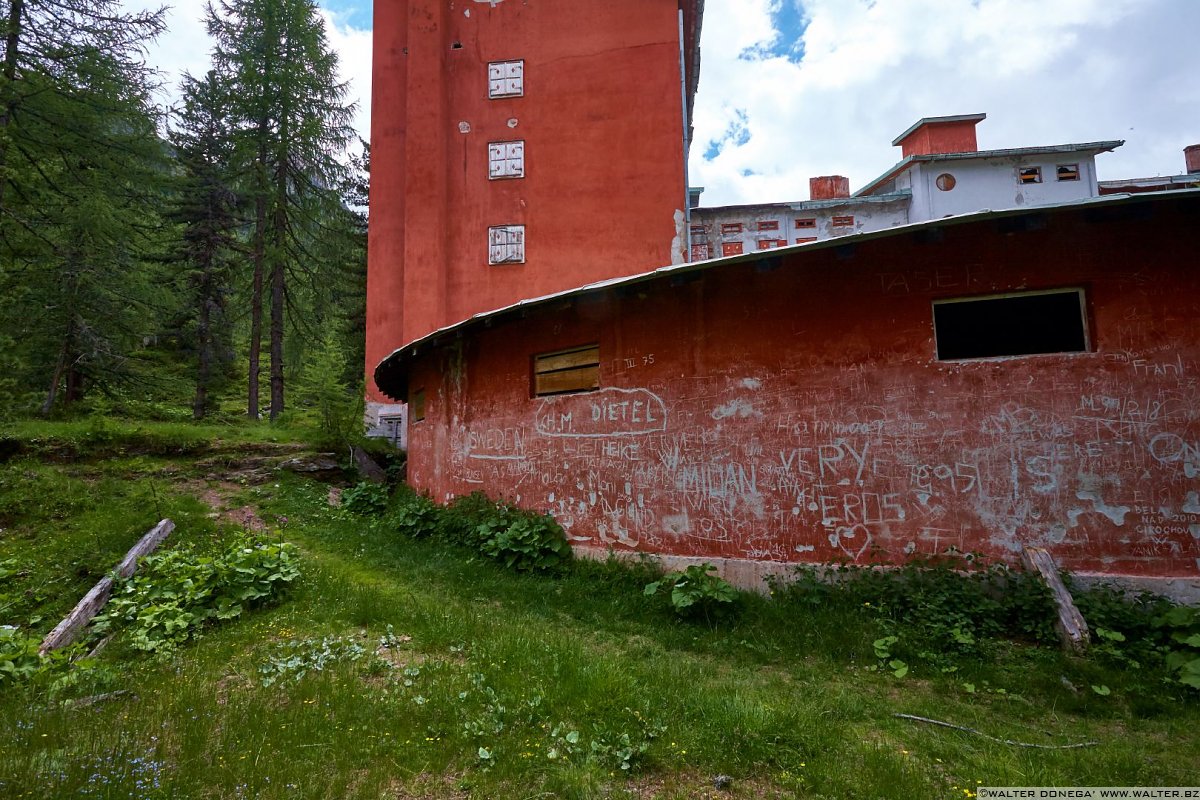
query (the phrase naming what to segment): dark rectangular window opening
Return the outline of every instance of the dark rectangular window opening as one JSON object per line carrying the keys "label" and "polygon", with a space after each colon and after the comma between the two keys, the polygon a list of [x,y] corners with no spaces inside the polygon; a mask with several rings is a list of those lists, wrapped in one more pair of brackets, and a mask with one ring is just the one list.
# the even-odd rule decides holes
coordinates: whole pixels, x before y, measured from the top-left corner
{"label": "dark rectangular window opening", "polygon": [[816,218],[795,218],[795,228],[799,229],[812,228],[816,227]]}
{"label": "dark rectangular window opening", "polygon": [[758,231],[774,231],[779,230],[779,222],[776,220],[768,220],[764,221],[758,221],[756,226]]}
{"label": "dark rectangular window opening", "polygon": [[743,229],[742,223],[723,223],[721,226],[721,235],[733,235],[742,233]]}
{"label": "dark rectangular window opening", "polygon": [[410,396],[409,403],[410,420],[414,422],[424,421],[426,415],[425,408],[425,392],[423,388],[413,391]]}
{"label": "dark rectangular window opening", "polygon": [[836,215],[832,217],[831,223],[833,227],[852,227],[855,223],[855,219],[853,215]]}
{"label": "dark rectangular window opening", "polygon": [[541,354],[534,356],[534,396],[547,396],[567,393],[599,390],[599,351],[598,344],[590,344],[563,350]]}
{"label": "dark rectangular window opening", "polygon": [[1026,184],[1040,184],[1042,180],[1041,168],[1036,166],[1030,167],[1018,167],[1018,182],[1023,185]]}
{"label": "dark rectangular window opening", "polygon": [[1087,352],[1089,348],[1082,288],[995,296],[934,301],[933,308],[937,358],[941,360],[976,359],[1046,354]]}
{"label": "dark rectangular window opening", "polygon": [[1076,181],[1080,180],[1080,176],[1078,164],[1064,164],[1056,166],[1056,176],[1058,181]]}

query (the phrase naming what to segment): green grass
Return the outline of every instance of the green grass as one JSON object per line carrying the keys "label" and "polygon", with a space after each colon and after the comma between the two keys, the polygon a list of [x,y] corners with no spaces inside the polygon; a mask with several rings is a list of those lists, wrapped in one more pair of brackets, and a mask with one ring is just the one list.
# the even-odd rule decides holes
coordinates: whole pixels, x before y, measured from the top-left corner
{"label": "green grass", "polygon": [[[294,477],[242,492],[260,505],[263,518],[304,549],[301,580],[284,602],[208,629],[202,638],[165,657],[136,653],[118,638],[76,684],[51,695],[42,685],[10,689],[0,699],[0,795],[7,797],[479,797],[664,797],[952,798],[980,785],[1189,785],[1200,772],[1200,711],[1194,698],[1171,690],[1123,691],[1118,667],[1064,657],[1052,649],[1004,643],[951,675],[917,665],[904,680],[875,670],[876,621],[860,609],[743,596],[739,613],[713,626],[676,620],[663,598],[645,597],[641,588],[655,575],[646,567],[584,562],[554,576],[515,574],[480,556],[434,542],[401,538],[380,525],[327,508],[326,487]],[[0,594],[44,585],[38,602],[23,600],[0,619],[42,633],[162,512],[180,523],[173,541],[219,541],[227,535],[178,481],[192,476],[186,459],[139,458],[49,465],[18,457],[0,466],[0,562],[16,558],[29,574],[0,582]],[[318,653],[322,638],[361,646],[363,656],[331,661],[324,670],[262,686],[262,668],[289,653]],[[951,721],[1000,737],[1047,745],[1097,740],[1098,746],[1074,750],[1037,750],[1003,745],[969,734],[895,719],[898,712]],[[119,690],[132,693],[86,707],[64,706],[63,699]],[[733,776],[729,791],[711,788],[718,774]],[[1107,698],[1087,688],[1100,681],[1114,688]]]}
{"label": "green grass", "polygon": [[197,424],[188,422],[134,421],[94,416],[75,420],[57,421],[27,419],[9,423],[0,432],[0,461],[23,455],[58,461],[74,461],[83,458],[111,458],[132,455],[168,456],[192,456],[204,453],[244,449],[258,445],[294,443],[313,444],[320,436],[311,428],[240,420],[223,424]]}

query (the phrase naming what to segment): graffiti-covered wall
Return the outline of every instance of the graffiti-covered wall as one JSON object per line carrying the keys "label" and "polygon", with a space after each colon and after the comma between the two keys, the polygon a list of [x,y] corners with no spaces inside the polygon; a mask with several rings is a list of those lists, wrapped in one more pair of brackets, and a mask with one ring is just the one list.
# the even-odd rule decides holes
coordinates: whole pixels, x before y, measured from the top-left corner
{"label": "graffiti-covered wall", "polygon": [[[1152,576],[1200,575],[1200,341],[1200,216],[1195,197],[1086,210],[1068,209],[905,232],[855,244],[787,251],[773,259],[716,265],[703,271],[577,294],[466,329],[409,365],[408,388],[425,393],[424,420],[410,422],[410,481],[440,500],[478,490],[556,515],[575,544],[694,556],[792,562],[896,560],[955,549],[1015,560],[1024,546],[1044,546],[1068,569]],[[934,301],[977,296],[1007,297],[1054,289],[1078,290],[1086,332],[1084,352],[970,360],[938,360]],[[537,397],[531,373],[537,355],[592,343],[599,345],[599,390]]]}

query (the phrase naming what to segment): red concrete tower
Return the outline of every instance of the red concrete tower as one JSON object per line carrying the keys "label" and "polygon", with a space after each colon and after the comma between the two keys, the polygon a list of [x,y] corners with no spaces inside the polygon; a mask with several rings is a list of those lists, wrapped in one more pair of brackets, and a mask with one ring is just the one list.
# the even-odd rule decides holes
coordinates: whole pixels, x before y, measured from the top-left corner
{"label": "red concrete tower", "polygon": [[[522,300],[681,261],[686,241],[686,164],[691,104],[697,81],[699,31],[703,0],[389,0],[375,4],[366,371],[369,377],[380,360],[397,348],[445,325]],[[384,400],[372,383],[368,400]]]}

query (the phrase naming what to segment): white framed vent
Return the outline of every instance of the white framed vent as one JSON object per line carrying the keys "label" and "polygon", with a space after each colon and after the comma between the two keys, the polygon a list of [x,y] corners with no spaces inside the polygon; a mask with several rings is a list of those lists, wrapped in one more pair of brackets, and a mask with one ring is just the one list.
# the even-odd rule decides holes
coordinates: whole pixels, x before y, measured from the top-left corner
{"label": "white framed vent", "polygon": [[525,262],[525,225],[505,225],[489,227],[489,265],[520,264]]}
{"label": "white framed vent", "polygon": [[495,142],[489,143],[489,179],[493,180],[525,177],[525,141],[512,141],[510,142]]}
{"label": "white framed vent", "polygon": [[488,95],[490,99],[523,96],[524,92],[523,80],[524,66],[524,60],[513,60],[515,61],[493,62],[488,63],[489,85],[489,91]]}

